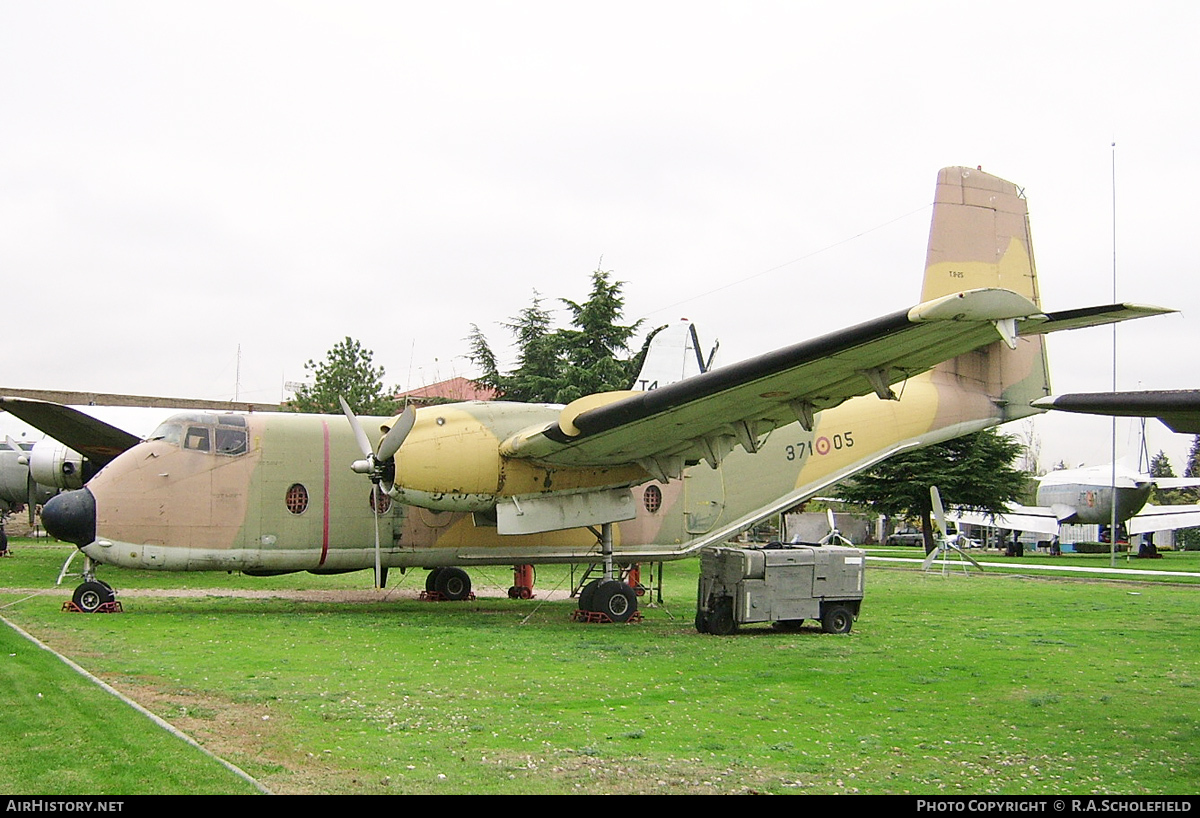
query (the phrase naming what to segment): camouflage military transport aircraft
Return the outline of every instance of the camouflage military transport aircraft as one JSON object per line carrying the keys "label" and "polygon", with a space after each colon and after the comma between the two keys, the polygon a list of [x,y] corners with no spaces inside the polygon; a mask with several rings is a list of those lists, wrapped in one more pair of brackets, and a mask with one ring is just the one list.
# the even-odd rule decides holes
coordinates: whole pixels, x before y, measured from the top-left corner
{"label": "camouflage military transport aircraft", "polygon": [[[581,591],[580,608],[612,621],[625,621],[636,611],[637,595],[617,574],[619,566],[691,556],[897,452],[945,440],[1031,414],[1031,401],[1050,394],[1043,334],[1167,312],[1158,308],[1119,304],[1064,312],[1043,312],[1039,299],[1024,194],[1015,185],[971,168],[947,168],[938,177],[921,303],[883,317],[648,391],[595,394],[563,406],[478,402],[423,407],[396,418],[351,418],[290,414],[183,413],[167,419],[151,437],[118,455],[81,489],[60,494],[45,505],[42,522],[55,537],[76,544],[88,558],[75,603],[90,610],[112,599],[113,591],[92,574],[96,563],[173,571],[234,570],[249,574],[330,573],[388,567],[430,569],[427,587],[453,599],[470,591],[469,566],[553,563],[603,563],[604,575]],[[381,430],[382,443],[374,451],[361,429]]]}

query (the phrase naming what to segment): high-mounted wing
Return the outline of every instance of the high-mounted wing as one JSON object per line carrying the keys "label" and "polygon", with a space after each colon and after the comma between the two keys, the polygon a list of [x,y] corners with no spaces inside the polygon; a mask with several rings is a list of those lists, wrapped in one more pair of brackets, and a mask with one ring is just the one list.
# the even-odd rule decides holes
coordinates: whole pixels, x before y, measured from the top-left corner
{"label": "high-mounted wing", "polygon": [[1200,434],[1200,390],[1167,390],[1159,391],[1098,393],[1081,393],[1047,397],[1034,402],[1035,407],[1080,413],[1129,417],[1156,417],[1175,433]]}
{"label": "high-mounted wing", "polygon": [[947,518],[956,522],[979,526],[988,526],[1005,529],[1054,535],[1058,533],[1060,525],[1059,518],[1068,516],[1075,510],[1063,508],[1058,509],[1015,505],[1001,515],[991,515],[985,512],[974,511],[963,509],[952,509],[947,512]]}
{"label": "high-mounted wing", "polygon": [[50,402],[25,398],[0,397],[0,410],[5,410],[87,458],[98,470],[124,451],[140,442],[137,436],[106,423],[70,407]]}
{"label": "high-mounted wing", "polygon": [[1059,321],[1065,329],[1166,312],[1160,308],[1117,305],[1066,314],[1044,314],[1031,300],[1006,289],[978,289],[949,295],[882,318],[696,376],[656,390],[639,393],[608,393],[588,396],[565,407],[555,423],[522,431],[503,443],[501,454],[558,466],[608,466],[638,462],[660,479],[678,475],[686,462],[704,459],[714,465],[737,444],[753,452],[769,430],[798,421],[810,430],[815,413],[872,391],[883,399],[896,399],[891,386],[953,357],[987,345],[1001,338],[1012,347],[1020,335],[1039,333],[1042,323]]}

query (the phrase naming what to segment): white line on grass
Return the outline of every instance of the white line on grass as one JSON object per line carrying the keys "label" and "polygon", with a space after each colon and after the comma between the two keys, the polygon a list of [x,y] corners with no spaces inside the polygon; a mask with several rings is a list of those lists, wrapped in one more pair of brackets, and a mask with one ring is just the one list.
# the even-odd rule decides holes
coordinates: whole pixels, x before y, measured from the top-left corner
{"label": "white line on grass", "polygon": [[214,754],[189,736],[95,676],[71,660],[51,648],[4,617],[0,616],[0,620],[26,639],[55,656],[73,670],[108,693],[112,695],[151,720],[161,728],[210,757],[247,782],[264,794],[273,794],[269,789],[238,767]]}

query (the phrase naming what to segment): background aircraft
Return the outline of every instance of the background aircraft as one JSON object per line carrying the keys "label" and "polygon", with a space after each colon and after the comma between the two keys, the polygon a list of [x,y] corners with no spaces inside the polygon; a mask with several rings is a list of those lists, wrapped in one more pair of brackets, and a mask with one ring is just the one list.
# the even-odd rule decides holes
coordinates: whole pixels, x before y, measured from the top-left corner
{"label": "background aircraft", "polygon": [[1155,488],[1180,488],[1200,485],[1200,479],[1184,478],[1157,478],[1120,465],[1115,468],[1111,464],[1084,468],[1056,470],[1040,478],[1036,496],[1037,506],[1012,505],[1005,515],[991,517],[982,513],[959,510],[951,512],[951,518],[967,524],[991,526],[1018,531],[1030,531],[1056,536],[1062,524],[1094,524],[1110,528],[1115,504],[1117,521],[1132,535],[1200,525],[1200,505],[1151,506],[1148,501]]}
{"label": "background aircraft", "polygon": [[[166,420],[146,441],[123,452],[80,490],[65,492],[47,502],[42,519],[49,532],[80,547],[88,559],[75,602],[89,610],[112,598],[112,590],[93,577],[96,562],[162,570],[237,570],[250,574],[352,571],[377,566],[377,585],[387,567],[430,569],[426,587],[453,598],[469,593],[470,581],[462,566],[592,562],[604,564],[604,575],[581,591],[580,608],[588,614],[623,622],[636,611],[636,594],[616,577],[618,565],[682,558],[754,524],[899,451],[955,437],[1032,414],[1031,401],[1049,394],[1044,334],[1167,312],[1160,308],[1117,304],[1048,314],[1040,307],[1024,195],[1014,184],[973,169],[951,167],[939,172],[920,304],[885,316],[649,391],[596,394],[564,406],[479,402],[424,407],[396,418],[342,418],[306,415],[185,413]],[[365,429],[379,430],[379,445],[367,442]]]}

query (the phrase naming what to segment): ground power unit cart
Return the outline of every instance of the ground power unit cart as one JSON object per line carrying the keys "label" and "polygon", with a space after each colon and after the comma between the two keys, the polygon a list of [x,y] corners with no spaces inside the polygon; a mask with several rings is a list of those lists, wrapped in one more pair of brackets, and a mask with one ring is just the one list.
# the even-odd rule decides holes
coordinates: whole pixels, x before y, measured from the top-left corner
{"label": "ground power unit cart", "polygon": [[865,552],[861,549],[829,545],[793,545],[770,544],[757,548],[707,547],[701,550],[701,571],[698,586],[696,629],[703,633],[726,635],[734,633],[742,623],[772,622],[783,628],[797,628],[807,619],[817,620],[826,633],[849,633],[860,611],[864,584]]}

